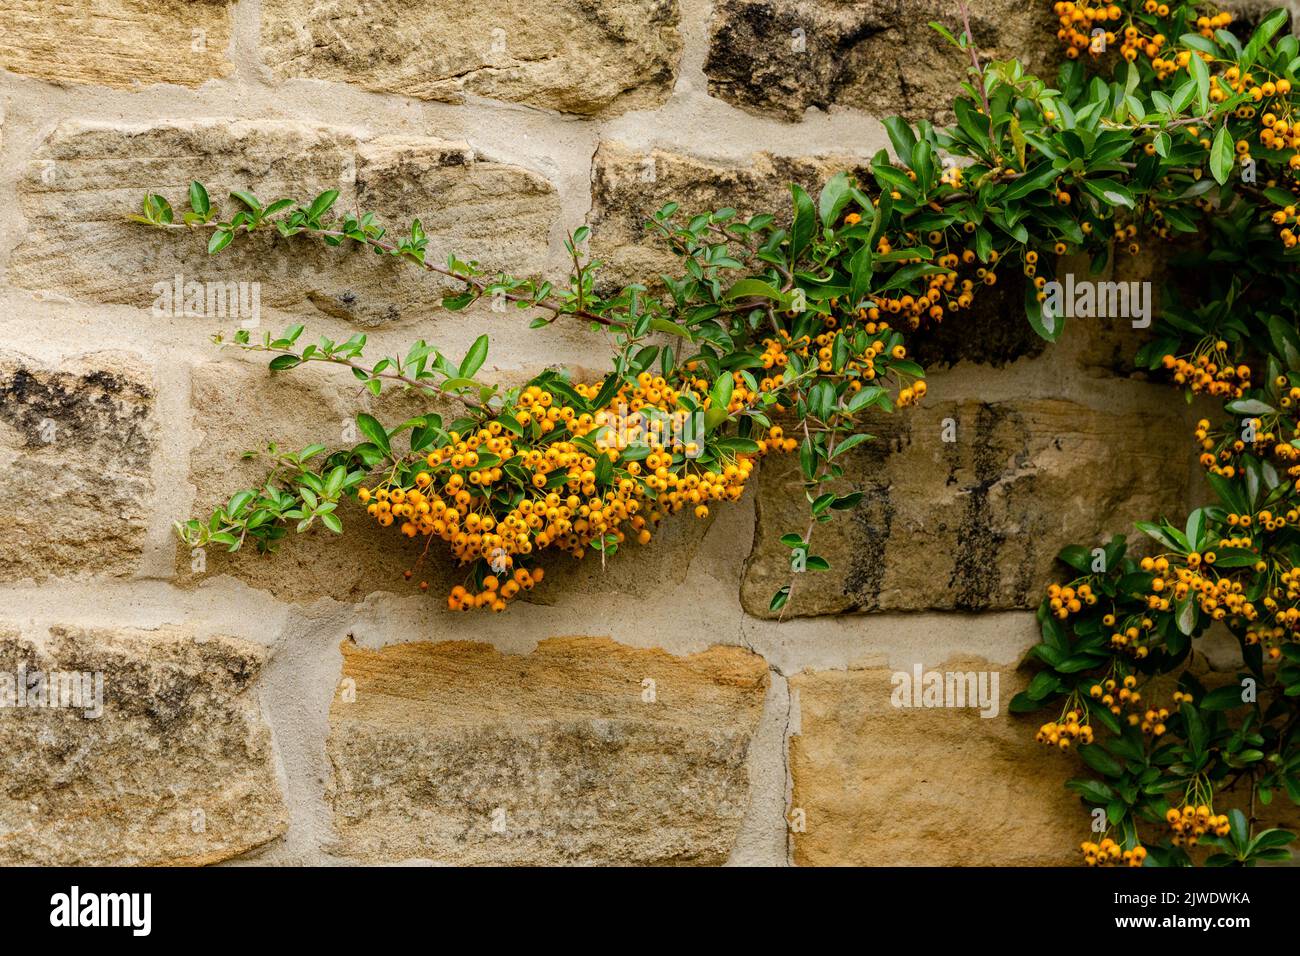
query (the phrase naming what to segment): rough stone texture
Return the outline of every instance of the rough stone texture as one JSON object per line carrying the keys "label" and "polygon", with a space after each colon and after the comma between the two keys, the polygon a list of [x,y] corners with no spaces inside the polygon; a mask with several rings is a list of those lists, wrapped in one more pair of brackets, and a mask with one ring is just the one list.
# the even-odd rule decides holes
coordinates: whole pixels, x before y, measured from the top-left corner
{"label": "rough stone texture", "polygon": [[[935,376],[926,405],[872,421],[869,431],[879,437],[850,452],[843,489],[865,492],[859,507],[816,529],[811,550],[828,558],[833,570],[797,580],[788,613],[811,615],[857,610],[955,609],[973,611],[1024,608],[1035,606],[1052,577],[1054,556],[1066,544],[1099,543],[1139,519],[1180,511],[1187,492],[1185,429],[1180,408],[1159,388],[1136,383],[1122,407],[1101,411],[1063,398],[989,403],[970,397],[944,401],[943,378]],[[772,592],[790,580],[788,549],[778,541],[782,534],[804,528],[807,521],[797,464],[790,455],[766,460],[759,481],[759,525],[741,590],[746,611],[765,617]],[[945,418],[956,421],[956,442],[942,441]]]}
{"label": "rough stone texture", "polygon": [[1288,23],[1283,27],[1281,33],[1297,33],[1297,14],[1300,14],[1300,4],[1295,0],[1235,0],[1230,4],[1225,4],[1221,9],[1233,12],[1234,19],[1229,29],[1241,39],[1246,42],[1263,18],[1277,9],[1286,8],[1290,14]]}
{"label": "rough stone texture", "polygon": [[659,105],[671,93],[681,52],[677,0],[517,0],[485,7],[419,0],[386,0],[356,8],[313,0],[267,0],[263,3],[262,57],[277,77],[317,79],[351,83],[369,90],[431,100],[463,102],[468,94],[572,113],[589,114]]}
{"label": "rough stone texture", "polygon": [[1102,271],[1093,273],[1089,255],[1073,254],[1058,258],[1054,264],[1053,277],[1064,284],[1072,275],[1074,282],[1126,282],[1149,281],[1153,283],[1151,297],[1153,314],[1151,327],[1144,329],[1133,328],[1131,318],[1068,318],[1059,343],[1075,350],[1077,364],[1107,375],[1128,376],[1135,372],[1134,358],[1141,345],[1151,338],[1159,313],[1164,282],[1170,278],[1168,267],[1169,252],[1178,248],[1161,244],[1146,244],[1136,257],[1117,249]]}
{"label": "rough stone texture", "polygon": [[[763,706],[768,671],[762,659],[739,648],[716,646],[693,656],[676,658],[661,650],[637,650],[605,639],[556,638],[543,641],[527,656],[506,656],[487,645],[465,642],[400,644],[375,652],[344,643],[342,678],[355,680],[355,702],[335,696],[328,747],[335,774],[330,794],[343,855],[373,863],[420,857],[453,864],[717,864],[726,860],[748,802],[747,752]],[[644,679],[654,680],[657,702],[642,702]],[[504,811],[504,832],[493,832],[494,812]]]}
{"label": "rough stone texture", "polygon": [[[1008,718],[1005,703],[1028,682],[1025,676],[1001,670],[999,716],[983,719],[977,709],[893,707],[890,668],[803,672],[790,678],[791,693],[799,695],[800,733],[790,738],[790,765],[793,782],[792,806],[806,814],[806,831],[792,833],[794,861],[800,865],[1010,865],[1035,866],[1077,864],[1077,845],[1086,834],[1088,819],[1076,795],[1062,788],[1065,781],[1078,773],[1078,760],[1034,744],[1034,718]],[[979,659],[924,664],[940,672],[997,670]]]}
{"label": "rough stone texture", "polygon": [[135,355],[105,352],[80,357],[53,368],[16,352],[0,351],[0,487],[0,580],[57,576],[128,575],[134,571],[143,548],[153,487],[152,460],[156,444],[152,371]]}
{"label": "rough stone texture", "polygon": [[[331,249],[306,237],[284,240],[271,232],[241,237],[215,258],[206,253],[206,235],[157,230],[125,221],[125,215],[138,211],[145,192],[163,192],[182,213],[189,179],[205,181],[212,199],[232,214],[239,204],[226,198],[231,189],[249,189],[264,201],[285,196],[306,201],[328,188],[339,189],[339,210],[363,205],[379,214],[381,221],[398,224],[417,216],[425,222],[431,260],[442,261],[448,252],[526,274],[540,270],[558,205],[552,185],[520,167],[478,161],[468,146],[426,138],[381,138],[361,144],[349,130],[289,121],[204,120],[150,125],[62,124],[39,148],[18,188],[29,230],[12,263],[9,281],[21,287],[51,291],[84,300],[153,307],[178,274],[187,282],[259,283],[260,305],[290,308],[313,304],[326,313],[373,325],[424,315],[436,305],[445,286],[432,276],[421,282],[413,267],[354,247]],[[234,327],[230,315],[208,314],[207,306],[195,320]]]}
{"label": "rough stone texture", "polygon": [[[488,269],[506,270],[517,276],[535,275],[543,271],[550,229],[561,215],[555,187],[543,177],[517,166],[479,160],[466,145],[422,138],[383,137],[361,145],[358,152],[357,191],[359,206],[395,223],[408,223],[418,217],[430,239],[430,261],[444,262],[449,251],[466,261],[479,261]],[[386,270],[383,285],[367,284],[328,300],[315,294],[311,300],[326,313],[362,318],[369,324],[400,318],[409,302],[417,310],[437,308],[441,292],[461,289],[461,285],[398,264]]]}
{"label": "rough stone texture", "polygon": [[[364,410],[395,424],[427,411],[448,411],[416,397],[392,393],[373,400],[330,367],[300,368],[289,374],[270,373],[265,364],[227,360],[196,365],[191,373],[191,403],[200,435],[191,457],[190,479],[196,493],[192,514],[201,518],[243,487],[261,487],[271,466],[265,456],[242,461],[244,451],[264,452],[269,442],[292,452],[318,442],[337,450],[363,442],[352,422]],[[402,572],[414,568],[423,546],[371,521],[358,503],[348,498],[340,506],[346,539],[321,527],[285,538],[274,555],[260,555],[251,547],[230,555],[221,545],[207,549],[196,569],[195,557],[183,543],[177,542],[176,582],[191,587],[223,573],[284,599],[307,602],[323,597],[356,602],[377,589],[409,594],[421,578],[406,582]],[[429,581],[433,594],[440,595],[451,585],[452,562],[439,550],[419,566],[420,577]]]}
{"label": "rough stone texture", "polygon": [[602,141],[593,160],[592,208],[588,221],[593,230],[590,252],[604,263],[599,277],[606,282],[654,282],[658,274],[681,272],[680,260],[644,226],[656,211],[669,201],[679,203],[679,218],[727,207],[735,208],[742,217],[768,212],[788,219],[791,206],[790,183],[797,183],[816,194],[827,179],[840,170],[857,171],[860,160],[844,157],[801,157],[755,153],[746,161],[716,161],[662,149],[638,150],[614,141]]}
{"label": "rough stone texture", "polygon": [[[952,96],[970,67],[969,54],[952,46],[927,24],[938,20],[958,36],[962,30],[957,0],[718,0],[711,23],[709,51],[705,66],[711,94],[746,109],[799,120],[807,108],[852,107],[880,116],[898,114],[913,118],[944,119]],[[1025,4],[1016,0],[983,0],[971,5],[971,29],[984,61],[1017,57],[1050,81],[1056,40],[1050,4]]]}
{"label": "rough stone texture", "polygon": [[226,56],[230,41],[233,3],[226,0],[72,0],[55,5],[41,0],[8,0],[0,6],[0,69],[63,85],[94,84],[127,89],[161,82],[192,87],[231,74],[233,68]]}
{"label": "rough stone texture", "polygon": [[148,631],[55,627],[44,646],[21,638],[12,628],[0,633],[0,671],[13,675],[20,665],[45,672],[97,672],[103,674],[103,714],[88,720],[81,709],[28,707],[0,710],[0,861],[7,865],[200,865],[228,859],[276,838],[287,829],[286,814],[276,779],[269,730],[247,692],[265,663],[265,650],[246,642],[220,637],[198,643],[189,631],[176,628]]}

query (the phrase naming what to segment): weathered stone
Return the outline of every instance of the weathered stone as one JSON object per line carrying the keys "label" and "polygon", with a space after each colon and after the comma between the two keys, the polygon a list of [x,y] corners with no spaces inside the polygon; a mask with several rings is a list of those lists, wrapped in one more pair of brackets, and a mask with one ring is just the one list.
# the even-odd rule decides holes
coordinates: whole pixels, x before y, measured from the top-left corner
{"label": "weathered stone", "polygon": [[[828,558],[833,570],[798,579],[787,613],[810,615],[854,611],[939,609],[980,610],[1027,608],[1036,605],[1053,575],[1054,556],[1066,543],[1098,544],[1114,533],[1132,533],[1132,521],[1181,512],[1188,487],[1186,432],[1182,409],[1159,387],[1131,382],[1121,406],[1102,410],[1060,398],[988,402],[971,397],[946,400],[943,376],[935,376],[925,405],[871,421],[867,429],[878,438],[850,451],[841,490],[865,493],[858,507],[815,529],[812,551]],[[778,541],[782,534],[803,529],[807,521],[801,481],[793,455],[765,460],[759,479],[759,526],[742,587],[742,600],[748,612],[765,617],[772,592],[790,581],[789,550]],[[945,423],[950,420],[955,441],[945,441]]]}
{"label": "weathered stone", "polygon": [[[375,210],[384,221],[407,223],[418,217],[430,241],[430,261],[443,262],[450,251],[465,261],[478,261],[486,268],[522,276],[537,275],[544,269],[550,229],[561,213],[556,189],[546,178],[517,166],[478,160],[466,145],[425,138],[382,137],[359,146],[356,190],[361,208]],[[387,271],[383,286],[369,282],[344,292],[345,300],[313,294],[312,301],[325,312],[363,319],[367,325],[400,318],[404,312],[437,308],[441,293],[461,290],[464,286],[398,263]]]}
{"label": "weathered stone", "polygon": [[[282,196],[307,201],[328,188],[340,191],[337,209],[355,209],[360,202],[398,230],[414,216],[425,221],[431,261],[443,261],[449,252],[481,260],[485,267],[529,272],[540,269],[559,204],[550,183],[519,167],[478,161],[468,146],[426,138],[382,138],[360,144],[349,130],[287,121],[202,121],[151,125],[63,124],[39,147],[19,190],[29,229],[9,271],[12,283],[85,300],[136,305],[228,326],[259,320],[260,314],[248,314],[256,291],[256,305],[311,311],[309,306],[371,326],[425,315],[437,306],[446,284],[392,258],[373,256],[354,246],[333,250],[310,238],[281,239],[273,230],[239,238],[218,256],[207,255],[205,234],[157,230],[125,221],[148,191],[169,195],[179,214],[188,207],[184,194],[190,178],[205,182],[215,203],[239,208],[228,192],[247,188],[265,202]],[[184,283],[204,283],[203,294],[181,305],[171,293],[179,275]],[[239,313],[232,307],[238,283],[244,284]]]}
{"label": "weathered stone", "polygon": [[189,631],[175,628],[146,631],[55,627],[46,642],[25,641],[11,628],[0,633],[0,672],[15,681],[18,670],[102,675],[102,712],[98,717],[90,694],[81,699],[82,707],[5,707],[0,712],[0,859],[6,865],[200,865],[228,859],[279,837],[288,825],[277,781],[269,731],[248,691],[266,661],[266,651],[246,642],[220,636],[198,643]]}
{"label": "weathered stone", "polygon": [[0,7],[0,69],[59,84],[97,84],[120,89],[162,83],[194,87],[208,80],[228,76],[233,68],[227,57],[231,36],[232,1],[220,0],[77,0],[54,7],[38,0],[9,0]]}
{"label": "weathered stone", "polygon": [[[318,442],[332,451],[349,448],[365,440],[355,430],[355,416],[364,410],[393,425],[418,414],[449,409],[418,397],[391,391],[377,400],[358,390],[350,376],[328,367],[299,368],[288,374],[272,374],[263,363],[227,360],[196,365],[191,374],[191,400],[195,427],[201,434],[191,456],[190,480],[196,491],[191,513],[201,519],[241,488],[261,488],[272,465],[264,453],[272,441],[282,450],[296,451]],[[306,602],[325,597],[354,602],[375,591],[413,592],[420,579],[428,580],[433,595],[439,599],[451,585],[454,564],[440,548],[418,564],[423,545],[375,524],[355,500],[348,498],[338,507],[346,538],[317,526],[300,535],[291,532],[272,555],[258,554],[252,546],[230,555],[220,544],[196,554],[178,540],[176,582],[185,587],[197,585],[224,573],[285,599]],[[421,576],[408,583],[402,576],[410,568]],[[253,459],[240,458],[247,451],[260,453]]]}
{"label": "weathered stone", "polygon": [[587,114],[659,105],[671,93],[681,52],[677,0],[563,0],[540,3],[520,0],[484,7],[402,0],[343,11],[337,6],[308,0],[267,0],[262,7],[262,55],[277,77],[316,79],[350,83],[369,90],[429,100],[463,102],[467,96],[481,96],[572,113]]}
{"label": "weathered stone", "polygon": [[[714,7],[706,69],[711,93],[742,108],[798,120],[810,106],[822,109],[839,106],[861,109],[878,116],[901,114],[910,118],[944,119],[971,66],[969,53],[953,47],[927,24],[937,20],[958,36],[963,30],[956,0],[723,0]],[[1056,27],[1049,4],[1026,6],[1016,0],[985,0],[971,5],[971,28],[983,61],[1019,57],[1031,72],[1045,73],[1055,57]]]}
{"label": "weathered stone", "polygon": [[1005,704],[1027,683],[1025,676],[978,661],[951,661],[939,666],[925,661],[924,668],[948,672],[999,671],[999,714],[985,719],[976,708],[899,708],[891,703],[893,671],[883,668],[804,672],[790,677],[791,692],[797,695],[800,732],[790,738],[789,751],[793,784],[792,809],[803,812],[805,831],[792,833],[794,860],[801,865],[1011,865],[1034,866],[1078,863],[1077,845],[1089,822],[1077,796],[1062,787],[1078,770],[1077,760],[1034,744],[1034,718],[1009,718]]}
{"label": "weathered stone", "polygon": [[1234,18],[1228,29],[1240,38],[1243,42],[1248,41],[1254,30],[1264,18],[1279,8],[1288,10],[1289,18],[1280,31],[1280,36],[1289,33],[1296,34],[1299,27],[1300,3],[1295,0],[1235,0],[1231,5],[1225,5],[1223,9],[1232,13]]}
{"label": "weathered stone", "polygon": [[[1150,321],[1143,328],[1141,316],[1133,315],[1090,318],[1076,317],[1067,319],[1059,344],[1076,353],[1078,365],[1113,375],[1129,376],[1138,372],[1134,359],[1139,349],[1154,337],[1163,308],[1166,287],[1178,288],[1197,279],[1193,272],[1174,272],[1170,260],[1185,253],[1187,242],[1145,244],[1136,257],[1118,249],[1102,271],[1094,273],[1088,255],[1074,254],[1060,258],[1055,265],[1055,279],[1064,285],[1073,282],[1077,287],[1083,283],[1122,283],[1133,293],[1141,294],[1137,283],[1146,283],[1149,291]],[[1109,301],[1109,294],[1098,289],[1098,301]]]}
{"label": "weathered stone", "polygon": [[[544,551],[540,557],[547,576],[543,585],[516,598],[533,603],[564,606],[581,602],[600,620],[601,609],[629,598],[648,601],[662,600],[670,596],[672,589],[703,571],[694,561],[716,517],[716,513],[701,521],[684,512],[663,521],[649,544],[641,545],[630,539],[603,563],[600,554],[588,551],[581,560],[555,550]],[[729,574],[735,568],[729,563],[725,569]]]}
{"label": "weathered stone", "polygon": [[679,218],[727,207],[735,208],[741,218],[767,212],[788,221],[791,208],[790,183],[796,183],[816,195],[825,181],[840,170],[862,173],[859,157],[795,157],[756,152],[743,162],[714,161],[660,149],[636,150],[615,141],[603,141],[593,159],[592,207],[588,221],[592,228],[591,252],[603,264],[599,279],[609,283],[636,281],[653,284],[661,273],[672,275],[682,272],[679,258],[673,255],[666,243],[643,228],[656,211],[671,201],[680,206]]}
{"label": "weathered stone", "polygon": [[329,793],[342,855],[373,863],[420,857],[453,864],[718,864],[727,859],[749,800],[746,754],[763,708],[768,671],[762,659],[739,648],[717,646],[688,658],[628,647],[605,639],[554,637],[526,656],[504,655],[487,645],[463,642],[401,644],[374,651],[343,644],[343,688],[331,707],[328,752],[335,774]]}
{"label": "weathered stone", "polygon": [[83,356],[52,367],[16,352],[0,352],[0,483],[0,580],[58,576],[129,575],[136,569],[145,541],[149,503],[153,491],[152,458],[156,445],[152,372],[137,356],[106,352]]}

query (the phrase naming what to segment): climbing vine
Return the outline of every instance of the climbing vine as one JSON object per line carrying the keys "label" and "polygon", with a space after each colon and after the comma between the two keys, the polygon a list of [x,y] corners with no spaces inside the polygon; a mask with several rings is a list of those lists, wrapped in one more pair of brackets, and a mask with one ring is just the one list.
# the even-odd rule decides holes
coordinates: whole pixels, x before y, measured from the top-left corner
{"label": "climbing vine", "polygon": [[[1163,515],[1138,525],[1149,544],[1130,550],[1123,535],[1060,552],[1076,576],[1051,587],[1038,612],[1044,640],[1032,651],[1041,668],[1011,709],[1055,714],[1036,734],[1041,743],[1077,754],[1091,775],[1069,782],[1091,813],[1092,833],[1080,846],[1088,864],[1252,863],[1287,857],[1290,831],[1259,828],[1258,813],[1280,793],[1300,804],[1300,639],[1300,332],[1296,331],[1300,292],[1300,122],[1294,90],[1300,47],[1279,10],[1246,31],[1208,4],[1129,2],[1100,5],[1053,3],[1065,59],[1054,84],[1027,73],[1018,61],[983,62],[964,29],[932,25],[973,62],[952,104],[952,126],[885,120],[892,151],[879,151],[862,177],[837,174],[815,196],[794,185],[788,214],[744,216],[729,208],[689,214],[668,203],[645,226],[678,257],[675,273],[605,291],[581,227],[565,243],[573,266],[563,283],[488,271],[476,262],[434,257],[419,219],[396,227],[369,213],[338,212],[332,189],[305,203],[235,192],[226,218],[200,182],[190,184],[187,212],[150,193],[137,220],[157,228],[206,234],[211,254],[258,231],[364,248],[423,270],[452,286],[442,305],[458,311],[486,299],[515,309],[535,327],[573,321],[604,331],[612,347],[608,374],[588,382],[555,368],[511,388],[484,380],[488,335],[457,358],[422,340],[403,353],[368,357],[366,337],[308,340],[301,325],[276,334],[217,336],[219,344],[268,354],[275,373],[312,363],[335,364],[375,395],[396,387],[456,405],[454,418],[430,412],[396,424],[358,414],[359,445],[274,451],[266,482],[235,493],[209,516],[176,526],[187,545],[273,550],[287,534],[320,525],[341,534],[348,501],[373,522],[414,540],[412,556],[445,546],[465,575],[445,598],[449,610],[504,609],[513,597],[542,583],[546,550],[609,558],[632,543],[648,545],[664,520],[683,509],[702,519],[723,502],[740,499],[760,457],[797,454],[808,508],[807,526],[786,533],[792,579],[771,597],[772,612],[785,612],[804,576],[830,567],[816,551],[816,528],[862,498],[834,491],[847,452],[867,440],[870,417],[923,401],[928,387],[908,344],[942,322],[960,322],[983,288],[1014,278],[1035,332],[1056,342],[1068,322],[1054,273],[1063,254],[1084,254],[1096,272],[1152,243],[1171,249],[1175,276],[1135,357],[1136,367],[1221,406],[1192,436],[1214,501],[1173,524]],[[1192,644],[1213,630],[1241,645],[1240,674],[1207,688],[1190,670]]]}

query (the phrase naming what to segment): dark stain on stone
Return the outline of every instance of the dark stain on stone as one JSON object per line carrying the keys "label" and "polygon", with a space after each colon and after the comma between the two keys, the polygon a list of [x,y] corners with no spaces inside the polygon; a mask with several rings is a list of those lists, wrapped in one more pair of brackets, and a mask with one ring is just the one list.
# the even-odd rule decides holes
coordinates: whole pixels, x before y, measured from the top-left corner
{"label": "dark stain on stone", "polygon": [[118,455],[134,461],[144,461],[149,454],[150,438],[146,425],[152,397],[148,387],[106,370],[93,370],[77,374],[54,372],[35,373],[26,367],[18,366],[0,372],[0,419],[23,436],[25,448],[40,448],[72,440],[84,447],[109,447]]}
{"label": "dark stain on stone", "polygon": [[[747,109],[772,111],[796,121],[809,106],[825,110],[845,99],[863,96],[863,75],[873,78],[869,95],[886,98],[888,113],[900,113],[911,118],[947,116],[947,101],[933,102],[935,95],[915,88],[908,77],[920,64],[947,72],[960,62],[956,52],[926,26],[928,21],[949,19],[944,12],[903,3],[807,3],[796,0],[721,0],[715,7],[708,55],[704,67],[710,94]],[[970,21],[977,46],[987,50],[1000,46],[1003,22],[976,6]],[[1051,11],[1036,11],[1044,26],[1044,38],[1050,37]]]}
{"label": "dark stain on stone", "polygon": [[[887,553],[897,513],[889,480],[868,480],[855,484],[853,490],[863,492],[864,498],[848,516],[848,535],[852,549],[841,592],[853,602],[857,610],[878,611],[887,567]],[[893,455],[905,453],[912,443],[911,420],[899,415],[876,415],[869,421],[868,430],[875,438],[858,446],[851,454],[848,473],[858,475],[885,474],[887,460]]]}
{"label": "dark stain on stone", "polygon": [[[55,627],[52,631],[50,653],[37,656],[27,652],[25,662],[30,670],[104,674],[105,709],[118,719],[139,718],[146,720],[152,731],[161,736],[176,737],[200,716],[209,721],[219,711],[233,717],[236,707],[230,700],[247,689],[261,672],[262,664],[258,658],[216,641],[181,648],[181,659],[175,659],[175,646],[164,642],[156,660],[136,654],[128,648]],[[7,643],[0,647],[0,663],[13,659],[14,646]],[[147,645],[142,639],[140,651]]]}
{"label": "dark stain on stone", "polygon": [[889,20],[851,8],[840,15],[762,0],[734,0],[715,13],[719,25],[712,34],[704,70],[709,80],[710,93],[745,107],[777,110],[796,120],[809,106],[825,109],[837,100],[837,92],[855,77],[846,67],[850,53],[864,40],[889,28]]}
{"label": "dark stain on stone", "polygon": [[968,444],[973,480],[965,489],[966,499],[956,536],[957,550],[949,586],[955,609],[975,612],[989,608],[1001,584],[998,554],[1007,541],[1004,531],[993,526],[989,505],[989,489],[1004,475],[1003,460],[997,450],[1006,444],[998,441],[996,433],[1000,426],[1009,425],[1018,432],[1024,431],[1019,415],[988,403],[981,403],[975,415],[973,439]]}
{"label": "dark stain on stone", "polygon": [[941,323],[926,326],[922,334],[914,335],[909,343],[914,359],[926,368],[951,367],[962,361],[1000,367],[1021,358],[1029,358],[1042,354],[1047,344],[1030,326],[1024,312],[1024,276],[1004,276],[1005,281],[995,286],[978,289],[971,310],[947,314]]}
{"label": "dark stain on stone", "polygon": [[886,552],[893,526],[896,510],[892,500],[888,482],[867,482],[860,489],[864,494],[863,499],[850,515],[850,538],[853,544],[853,552],[843,586],[843,593],[853,601],[858,610],[871,611],[878,610],[887,566]]}

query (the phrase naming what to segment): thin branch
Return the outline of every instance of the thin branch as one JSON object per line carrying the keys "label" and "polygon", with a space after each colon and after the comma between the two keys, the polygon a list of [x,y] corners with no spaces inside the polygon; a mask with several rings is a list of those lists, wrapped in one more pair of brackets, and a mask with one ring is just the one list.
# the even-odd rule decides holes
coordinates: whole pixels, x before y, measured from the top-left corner
{"label": "thin branch", "polygon": [[397,372],[376,372],[362,364],[341,356],[318,353],[305,357],[292,349],[276,348],[258,344],[234,342],[224,342],[220,344],[247,350],[294,356],[304,362],[317,361],[342,365],[362,372],[369,376],[397,381],[413,387],[426,390],[461,402],[471,409],[481,409],[485,407],[476,397],[450,392],[435,384],[410,377]]}
{"label": "thin branch", "polygon": [[[501,296],[510,301],[521,302],[550,311],[556,315],[569,315],[604,326],[618,326],[618,323],[606,317],[581,308],[573,309],[549,299],[534,300],[530,297],[501,291]],[[477,277],[463,275],[445,267],[437,265],[422,259],[410,259],[426,270],[461,282],[481,295],[485,294],[489,283]],[[302,226],[297,228],[301,232],[309,235],[363,241],[341,231]],[[158,223],[157,228],[190,230],[197,229],[216,229],[220,225],[216,223]],[[364,243],[392,255],[400,255],[398,248],[392,244],[367,236]],[[250,234],[255,231],[244,224],[236,228]],[[263,225],[273,223],[278,220],[269,219],[263,221]]]}
{"label": "thin branch", "polygon": [[977,89],[980,95],[984,111],[990,125],[990,136],[992,141],[993,125],[993,119],[985,85],[983,77],[983,73],[970,24],[968,4],[964,0],[960,0],[959,8],[967,41],[967,46],[970,53],[975,74]]}

